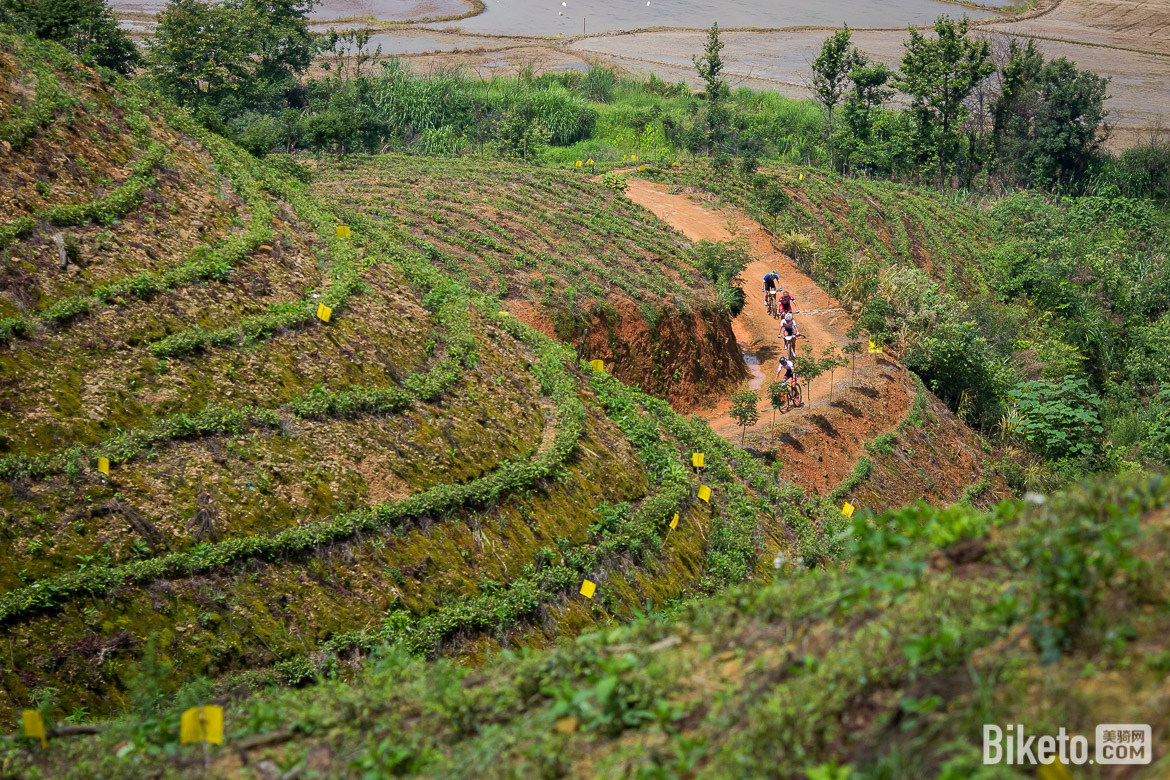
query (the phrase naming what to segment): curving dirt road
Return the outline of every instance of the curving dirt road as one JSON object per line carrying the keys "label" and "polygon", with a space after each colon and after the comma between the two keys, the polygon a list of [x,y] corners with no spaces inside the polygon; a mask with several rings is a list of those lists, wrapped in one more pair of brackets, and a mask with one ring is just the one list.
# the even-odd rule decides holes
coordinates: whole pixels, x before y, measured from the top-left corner
{"label": "curving dirt road", "polygon": [[[798,328],[818,357],[830,343],[847,344],[851,319],[838,302],[799,269],[791,259],[773,249],[771,238],[759,224],[733,209],[715,209],[705,195],[698,201],[682,191],[631,177],[627,196],[694,241],[745,240],[754,258],[744,272],[747,306],[733,322],[734,332],[753,374],[749,387],[760,391],[760,421],[746,432],[747,447],[764,450],[777,448],[786,470],[800,484],[821,491],[831,488],[847,475],[864,452],[864,441],[895,426],[906,416],[916,392],[911,375],[890,357],[862,354],[856,361],[856,382],[851,388],[850,369],[836,370],[830,403],[830,377],[815,380],[803,407],[775,416],[764,391],[774,378],[782,346],[778,337],[779,325],[767,312],[760,291],[764,274],[773,269],[796,300]],[[728,414],[729,402],[725,398],[713,408],[699,412],[720,435],[739,444],[742,430]]]}

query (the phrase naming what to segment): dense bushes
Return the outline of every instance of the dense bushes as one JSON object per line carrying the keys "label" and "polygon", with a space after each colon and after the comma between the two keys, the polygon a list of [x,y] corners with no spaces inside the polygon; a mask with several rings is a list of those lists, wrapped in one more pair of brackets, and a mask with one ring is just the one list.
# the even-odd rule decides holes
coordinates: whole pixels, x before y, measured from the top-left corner
{"label": "dense bushes", "polygon": [[702,240],[695,245],[693,262],[705,276],[716,285],[721,305],[734,317],[739,315],[745,304],[742,273],[750,261],[750,255],[744,243],[723,241],[713,242]]}

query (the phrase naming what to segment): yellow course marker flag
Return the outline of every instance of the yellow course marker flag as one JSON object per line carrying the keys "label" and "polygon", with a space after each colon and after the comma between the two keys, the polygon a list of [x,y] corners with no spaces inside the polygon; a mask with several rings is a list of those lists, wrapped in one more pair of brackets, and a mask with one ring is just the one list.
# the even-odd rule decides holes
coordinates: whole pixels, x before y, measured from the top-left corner
{"label": "yellow course marker flag", "polygon": [[703,468],[705,465],[705,454],[701,452],[692,452],[692,465],[696,468]]}
{"label": "yellow course marker flag", "polygon": [[47,737],[44,722],[40,712],[33,710],[24,710],[22,713],[22,719],[24,728],[25,736],[29,738],[39,738],[43,748],[47,748]]}
{"label": "yellow course marker flag", "polygon": [[670,530],[676,529],[679,523],[679,514],[675,513],[671,521],[669,526]]}
{"label": "yellow course marker flag", "polygon": [[637,155],[632,155],[630,159],[632,160],[630,161],[637,161],[638,158]]}
{"label": "yellow course marker flag", "polygon": [[698,494],[698,498],[706,502],[710,503],[711,489],[707,486],[704,485],[699,487]]}
{"label": "yellow course marker flag", "polygon": [[584,580],[579,592],[587,598],[592,599],[596,589],[595,583],[586,579]]}
{"label": "yellow course marker flag", "polygon": [[638,170],[639,171],[643,171],[645,170],[645,166],[643,165],[639,165]]}
{"label": "yellow course marker flag", "polygon": [[1073,777],[1067,768],[1058,758],[1054,758],[1050,764],[1042,764],[1038,767],[1037,776],[1040,780],[1073,780]]}
{"label": "yellow course marker flag", "polygon": [[589,362],[593,370],[601,372],[604,371],[604,363],[601,359],[596,359]]}
{"label": "yellow course marker flag", "polygon": [[799,173],[799,181],[803,181],[804,180],[804,176],[802,172],[800,175]]}
{"label": "yellow course marker flag", "polygon": [[338,225],[336,229],[336,238],[349,238],[351,235],[351,230],[349,226],[343,225]]}
{"label": "yellow course marker flag", "polygon": [[332,309],[324,304],[319,303],[317,310],[316,315],[321,321],[328,323],[331,317]]}
{"label": "yellow course marker flag", "polygon": [[110,464],[108,458],[104,457],[99,457],[97,460],[97,469],[99,472],[108,476],[110,472]]}
{"label": "yellow course marker flag", "polygon": [[875,353],[879,354],[883,353],[882,345],[876,343],[871,339],[869,342],[868,352],[872,354]]}
{"label": "yellow course marker flag", "polygon": [[593,159],[591,158],[589,159],[587,159],[586,164],[589,165],[593,165],[595,164]]}
{"label": "yellow course marker flag", "polygon": [[847,501],[842,508],[842,513],[847,517],[852,517],[854,513],[856,508],[852,503]]}
{"label": "yellow course marker flag", "polygon": [[575,163],[575,167],[580,168],[583,164],[581,160],[577,160]]}
{"label": "yellow course marker flag", "polygon": [[185,744],[204,741],[212,744],[223,745],[223,711],[221,707],[213,705],[189,708],[181,717],[180,730],[180,744]]}

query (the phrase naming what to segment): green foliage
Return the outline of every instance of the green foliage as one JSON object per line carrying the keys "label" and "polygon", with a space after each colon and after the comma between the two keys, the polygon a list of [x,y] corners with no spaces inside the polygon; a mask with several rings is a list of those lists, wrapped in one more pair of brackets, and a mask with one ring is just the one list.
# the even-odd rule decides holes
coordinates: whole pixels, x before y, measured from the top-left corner
{"label": "green foliage", "polygon": [[836,502],[848,496],[863,482],[872,474],[873,464],[869,457],[861,456],[850,475],[831,491],[828,497],[830,501]]}
{"label": "green foliage", "polygon": [[727,105],[730,92],[722,73],[724,65],[721,53],[724,45],[720,38],[719,28],[716,21],[708,31],[703,57],[692,57],[693,62],[699,77],[705,85],[703,95],[705,102],[703,110],[703,120],[705,128],[705,144],[708,154],[716,154],[725,153],[724,145],[730,132],[731,115]]}
{"label": "green foliage", "polygon": [[58,42],[71,52],[91,61],[95,64],[128,76],[140,62],[137,48],[118,24],[106,0],[0,0],[0,23],[11,25],[19,32]]}
{"label": "green foliage", "polygon": [[1099,398],[1090,392],[1086,379],[1067,377],[1060,381],[1032,381],[1018,384],[1009,394],[1020,412],[1018,432],[1039,451],[1052,458],[1073,457],[1088,457],[1096,451],[1099,436],[1103,431],[1098,414]]}
{"label": "green foliage", "polygon": [[1017,181],[1044,186],[1068,185],[1084,179],[1105,138],[1103,126],[1107,112],[1103,106],[1108,80],[1087,71],[1081,71],[1063,57],[1046,62],[1032,40],[1024,45],[1011,41],[1007,63],[1003,67],[1002,92],[992,109],[999,164],[1011,172]]}
{"label": "green foliage", "polygon": [[759,396],[756,391],[745,390],[732,394],[729,415],[743,428],[743,434],[740,442],[746,434],[746,427],[753,425],[759,420],[759,412],[758,408]]}
{"label": "green foliage", "polygon": [[852,71],[861,65],[864,58],[851,43],[852,31],[846,25],[825,40],[819,53],[812,63],[812,78],[811,89],[814,99],[826,114],[826,144],[829,148],[829,156],[830,168],[834,167],[833,147],[832,143],[834,111],[841,102],[845,94],[847,81]]}
{"label": "green foliage", "polygon": [[146,64],[153,87],[176,103],[190,108],[200,120],[212,127],[222,127],[228,118],[245,109],[264,108],[282,103],[286,92],[296,87],[296,77],[308,67],[316,45],[307,25],[307,14],[313,3],[306,0],[173,0],[164,8],[147,49]]}
{"label": "green foliage", "polygon": [[1162,479],[1155,476],[1149,484],[1120,495],[1111,495],[1099,485],[1086,486],[1084,497],[1054,500],[1027,527],[1021,543],[1022,562],[1039,582],[1032,603],[1030,631],[1045,661],[1054,661],[1071,648],[1087,629],[1086,618],[1099,604],[1105,591],[1119,580],[1134,583],[1145,565],[1134,553],[1143,512],[1160,501],[1166,490]]}
{"label": "green foliage", "polygon": [[742,273],[752,258],[744,242],[700,240],[694,247],[694,264],[706,278],[715,284],[718,290],[722,306],[733,317],[738,316],[745,304],[745,296],[742,289],[743,281]]}
{"label": "green foliage", "polygon": [[978,40],[968,37],[969,20],[965,17],[957,22],[944,15],[935,22],[934,31],[937,37],[929,39],[912,26],[908,30],[909,35],[897,81],[897,86],[911,98],[911,112],[914,118],[916,139],[921,148],[920,161],[925,164],[934,163],[937,167],[940,188],[958,156],[963,124],[969,113],[966,101],[977,85],[996,69],[989,61],[990,45],[986,40]]}
{"label": "green foliage", "polygon": [[[405,632],[400,640],[378,649],[354,679],[324,679],[311,690],[265,690],[226,702],[231,739],[293,730],[289,753],[302,756],[325,744],[353,770],[386,776],[401,772],[439,777],[521,776],[540,766],[554,775],[674,777],[696,768],[713,777],[766,776],[782,765],[809,777],[968,777],[979,766],[977,748],[971,746],[972,722],[1021,722],[1035,711],[1035,686],[1042,681],[1050,695],[1073,703],[1098,692],[1088,671],[1107,663],[1135,678],[1134,690],[1160,682],[1166,654],[1153,652],[1167,622],[1139,598],[1151,572],[1133,554],[1138,545],[1159,556],[1166,551],[1160,519],[1142,524],[1142,516],[1163,516],[1167,498],[1164,481],[1147,477],[1075,488],[1038,509],[1012,500],[984,513],[960,504],[942,508],[918,504],[874,517],[856,516],[840,530],[850,549],[850,565],[813,571],[787,566],[773,583],[755,584],[542,649],[505,650],[476,667],[443,657],[423,661],[409,651],[410,632],[395,614],[386,620]],[[136,716],[112,722],[94,739],[63,740],[48,756],[7,748],[15,772],[42,766],[50,773],[137,776],[158,763],[162,745],[173,742],[174,722],[148,728]],[[816,638],[833,652],[777,654],[775,641],[752,641],[782,633]],[[842,725],[875,687],[902,693],[870,702],[874,723]],[[1102,653],[1109,627],[1132,621],[1142,640],[1130,650],[1115,641]],[[608,506],[600,522],[619,525],[628,510]],[[633,401],[605,377],[598,377],[602,392]],[[1059,655],[1067,659],[1054,673],[1039,664]],[[1079,730],[1091,722],[1091,709],[1070,723]],[[1013,641],[1031,627],[1034,643]],[[975,753],[972,764],[955,758]]]}

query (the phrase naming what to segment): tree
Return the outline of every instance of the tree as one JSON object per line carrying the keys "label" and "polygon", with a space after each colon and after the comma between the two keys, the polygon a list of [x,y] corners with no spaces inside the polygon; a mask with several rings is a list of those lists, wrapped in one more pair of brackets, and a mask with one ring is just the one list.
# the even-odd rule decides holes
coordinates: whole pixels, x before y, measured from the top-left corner
{"label": "tree", "polygon": [[830,374],[830,403],[832,402],[833,392],[833,384],[836,367],[842,367],[848,364],[848,360],[846,359],[837,352],[838,348],[838,343],[834,341],[829,343],[823,351],[820,363],[822,373],[827,370]]}
{"label": "tree", "polygon": [[768,387],[768,394],[769,400],[774,412],[771,430],[771,435],[774,440],[774,425],[777,412],[787,399],[787,386],[784,381],[770,383]]}
{"label": "tree", "polygon": [[854,382],[858,376],[858,357],[861,352],[861,341],[849,341],[849,343],[841,347],[841,351],[850,356],[846,359],[849,364],[849,387],[853,387]]}
{"label": "tree", "polygon": [[830,168],[834,167],[833,136],[833,112],[844,96],[850,72],[859,64],[861,56],[851,44],[851,29],[847,25],[825,40],[819,53],[812,63],[813,72],[811,89],[815,100],[825,112],[827,121],[827,141],[830,157]]}
{"label": "tree", "polygon": [[691,58],[699,75],[705,84],[704,97],[707,105],[704,114],[706,130],[707,153],[711,154],[713,150],[721,150],[729,132],[730,114],[727,104],[730,94],[730,90],[722,75],[724,65],[721,54],[724,45],[720,38],[718,24],[714,23],[708,32],[704,56]]}
{"label": "tree", "polygon": [[995,145],[1001,164],[1014,167],[1014,178],[1021,183],[1045,186],[1074,183],[1085,175],[1108,134],[1104,104],[1108,79],[1077,68],[1064,57],[1046,62],[1030,39],[1024,46],[1012,41],[1008,61],[1002,70],[1003,91],[993,108]]}
{"label": "tree", "polygon": [[98,65],[128,76],[140,62],[138,50],[118,24],[105,0],[0,0],[0,23],[12,25],[18,32],[58,42],[75,54],[90,59]]}
{"label": "tree", "polygon": [[963,123],[969,113],[965,102],[976,86],[995,69],[989,61],[990,47],[987,41],[978,41],[968,37],[969,20],[965,17],[957,22],[943,14],[934,23],[935,39],[928,39],[913,27],[909,28],[910,37],[904,44],[905,51],[896,83],[901,90],[911,97],[911,111],[915,119],[918,142],[923,150],[930,149],[937,162],[940,191],[944,185],[949,168],[957,156]]}
{"label": "tree", "polygon": [[856,66],[849,72],[850,89],[845,96],[842,111],[844,124],[848,134],[848,153],[866,151],[872,142],[876,115],[882,106],[895,92],[886,86],[894,76],[891,70],[882,63],[871,62],[859,54]]}
{"label": "tree", "polygon": [[793,362],[798,377],[804,378],[806,383],[806,395],[810,411],[812,406],[811,393],[811,382],[823,374],[825,369],[823,362],[813,357],[813,348],[806,344],[801,347],[802,355],[798,355]]}
{"label": "tree", "polygon": [[306,70],[316,49],[315,38],[308,29],[307,16],[314,0],[170,0],[159,17],[154,38],[148,43],[147,64],[153,86],[168,97],[193,109],[200,120],[218,128],[226,119],[253,108],[272,112],[288,105],[289,93],[298,87],[297,78]]}
{"label": "tree", "polygon": [[731,397],[731,404],[730,415],[743,429],[741,436],[741,446],[743,446],[746,435],[746,427],[755,424],[759,419],[758,401],[759,402],[758,392],[746,390],[735,393]]}
{"label": "tree", "polygon": [[752,260],[751,255],[745,243],[741,241],[714,241],[700,240],[693,248],[693,263],[709,281],[715,284],[721,305],[735,318],[742,311],[745,301],[742,272]]}

